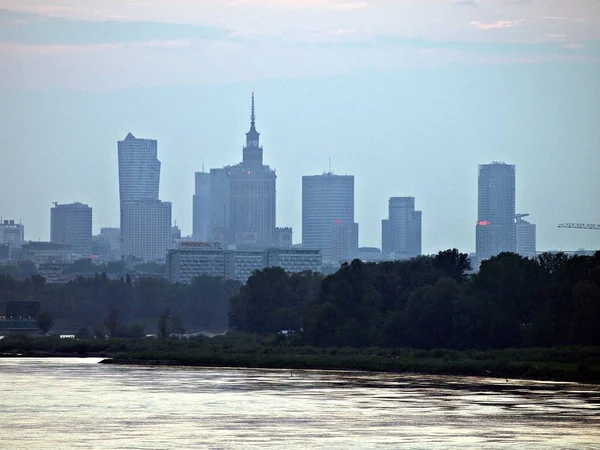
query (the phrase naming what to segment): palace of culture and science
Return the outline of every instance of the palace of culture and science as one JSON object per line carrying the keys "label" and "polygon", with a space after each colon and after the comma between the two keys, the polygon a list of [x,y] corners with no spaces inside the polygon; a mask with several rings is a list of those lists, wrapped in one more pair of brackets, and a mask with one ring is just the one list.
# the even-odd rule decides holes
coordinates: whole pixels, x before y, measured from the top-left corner
{"label": "palace of culture and science", "polygon": [[250,130],[246,134],[246,144],[243,148],[243,160],[238,164],[212,169],[208,172],[195,172],[195,194],[193,200],[193,237],[199,241],[217,242],[224,248],[241,248],[256,249],[274,247],[288,247],[292,245],[292,228],[276,228],[276,172],[267,165],[263,165],[263,149],[259,141],[260,133],[256,130],[255,117],[254,92],[252,94]]}

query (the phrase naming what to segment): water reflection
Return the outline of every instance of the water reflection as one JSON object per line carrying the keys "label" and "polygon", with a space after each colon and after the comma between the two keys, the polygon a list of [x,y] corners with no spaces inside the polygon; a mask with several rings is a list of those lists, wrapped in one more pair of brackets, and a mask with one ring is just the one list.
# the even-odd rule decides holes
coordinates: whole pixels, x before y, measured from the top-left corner
{"label": "water reflection", "polygon": [[10,444],[7,448],[176,448],[321,447],[333,448],[368,447],[448,448],[457,447],[597,448],[600,437],[600,388],[590,385],[457,377],[302,370],[274,370],[117,366],[96,364],[98,360],[69,358],[44,359],[0,358],[0,375],[3,391],[0,401],[0,431]]}

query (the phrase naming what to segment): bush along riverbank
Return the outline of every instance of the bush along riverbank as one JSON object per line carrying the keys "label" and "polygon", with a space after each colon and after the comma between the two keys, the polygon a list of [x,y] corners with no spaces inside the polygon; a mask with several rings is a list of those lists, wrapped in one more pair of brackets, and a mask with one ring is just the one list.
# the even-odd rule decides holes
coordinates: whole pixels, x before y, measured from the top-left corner
{"label": "bush along riverbank", "polygon": [[295,344],[293,339],[277,336],[262,337],[240,333],[231,334],[209,338],[201,336],[187,339],[95,339],[83,340],[15,335],[0,340],[0,356],[90,356],[107,358],[106,363],[131,364],[266,368],[352,370],[479,376],[600,383],[600,348],[575,346],[571,347],[534,348],[490,350],[457,350],[437,349],[429,350],[370,347],[361,348],[347,347],[319,347]]}

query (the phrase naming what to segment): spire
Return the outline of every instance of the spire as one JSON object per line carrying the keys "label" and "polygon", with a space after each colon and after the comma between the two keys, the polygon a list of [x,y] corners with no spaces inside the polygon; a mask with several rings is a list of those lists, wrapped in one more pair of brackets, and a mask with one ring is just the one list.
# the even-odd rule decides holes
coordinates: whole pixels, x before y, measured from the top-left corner
{"label": "spire", "polygon": [[259,134],[255,127],[255,106],[254,91],[252,91],[251,96],[251,120],[250,129],[248,133],[246,133],[246,147],[259,147]]}
{"label": "spire", "polygon": [[251,102],[251,127],[254,128],[255,124],[255,105],[254,94],[254,90],[252,90],[251,93],[252,97]]}

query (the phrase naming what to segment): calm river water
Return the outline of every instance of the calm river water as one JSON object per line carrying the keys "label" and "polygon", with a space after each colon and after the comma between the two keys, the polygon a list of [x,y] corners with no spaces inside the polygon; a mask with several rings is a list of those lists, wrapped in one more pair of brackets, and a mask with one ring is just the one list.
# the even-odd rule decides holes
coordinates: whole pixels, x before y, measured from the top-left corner
{"label": "calm river water", "polygon": [[590,385],[477,378],[348,372],[194,368],[120,366],[97,364],[98,359],[55,358],[0,358],[0,449],[36,449],[99,448],[105,449],[224,448],[479,448],[600,448],[600,387]]}

